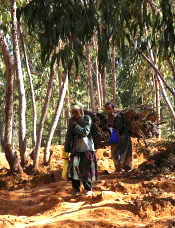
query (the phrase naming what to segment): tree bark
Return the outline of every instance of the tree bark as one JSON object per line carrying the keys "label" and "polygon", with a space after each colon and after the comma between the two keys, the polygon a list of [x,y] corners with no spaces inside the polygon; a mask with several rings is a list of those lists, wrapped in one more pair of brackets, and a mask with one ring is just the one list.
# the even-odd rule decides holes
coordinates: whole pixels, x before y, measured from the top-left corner
{"label": "tree bark", "polygon": [[98,65],[98,48],[96,40],[96,36],[94,34],[93,38],[93,42],[94,48],[96,52],[95,69],[96,67],[96,80],[97,96],[98,108],[96,109],[101,108],[102,103],[101,100],[101,94],[100,85],[100,81]]}
{"label": "tree bark", "polygon": [[[155,79],[154,78],[155,82],[155,91],[156,105],[156,110],[158,118],[157,123],[159,123],[161,119],[160,112],[160,89],[158,81],[157,76],[154,77]],[[159,124],[158,127],[158,138],[161,138],[161,128]]]}
{"label": "tree bark", "polygon": [[52,125],[49,132],[47,139],[45,150],[44,157],[44,164],[47,165],[50,159],[49,160],[50,156],[50,149],[51,141],[53,136],[59,119],[63,105],[64,100],[65,98],[66,92],[68,85],[68,70],[66,73],[66,77],[64,83],[62,87],[62,91],[59,99],[57,105],[55,114]]}
{"label": "tree bark", "polygon": [[169,110],[172,115],[174,121],[175,123],[175,113],[170,101],[169,100],[168,96],[167,95],[164,87],[161,79],[159,76],[160,75],[156,75],[160,86],[162,91],[162,94],[167,105],[169,109]]}
{"label": "tree bark", "polygon": [[28,58],[26,49],[24,39],[21,25],[19,25],[20,36],[23,49],[25,60],[26,65],[27,73],[29,77],[29,78],[31,93],[33,113],[33,141],[32,139],[33,148],[35,147],[36,143],[36,126],[37,116],[36,107],[35,96],[33,84],[32,79],[31,72],[30,70]]}
{"label": "tree bark", "polygon": [[142,89],[143,93],[141,94],[142,98],[142,105],[143,103],[147,104],[147,99],[145,93],[146,90],[145,85],[144,78],[141,72],[140,73],[140,69],[138,73],[141,81]]}
{"label": "tree bark", "polygon": [[94,95],[93,86],[92,74],[91,65],[90,54],[89,49],[89,45],[90,44],[86,43],[86,47],[87,63],[88,67],[89,81],[89,87],[91,102],[91,107],[93,112],[97,111],[96,110],[95,103]]}
{"label": "tree bark", "polygon": [[[174,97],[175,95],[175,93],[171,87],[169,87],[169,86],[163,77],[160,72],[152,61],[138,48],[137,49],[141,54],[153,68],[154,69],[156,74],[155,74],[158,80],[160,87],[162,91],[163,97],[169,109],[171,114],[174,121],[175,123],[175,113],[172,106],[170,101],[169,100],[165,90],[162,82],[164,82],[165,85],[173,95]],[[134,44],[131,40],[133,47],[134,45]]]}
{"label": "tree bark", "polygon": [[[63,76],[63,72],[62,68],[63,70],[62,61],[60,58],[59,63],[59,99],[61,96],[62,90]],[[61,117],[62,113],[60,113],[60,120],[58,124],[58,130],[59,128],[58,133],[59,142],[58,142],[61,146],[61,140],[62,130],[62,126],[61,119],[62,119]],[[59,48],[59,52],[62,48],[62,42],[63,41],[59,40],[59,45],[58,43]]]}
{"label": "tree bark", "polygon": [[[43,108],[41,117],[40,122],[38,128],[37,138],[36,145],[34,151],[34,160],[33,171],[36,172],[39,164],[39,160],[40,150],[42,136],[44,125],[45,120],[47,112],[49,105],[52,92],[53,84],[55,73],[57,61],[55,59],[55,62],[51,70],[50,77],[48,85],[47,93],[45,103]],[[57,52],[57,48],[55,48],[55,55]]]}
{"label": "tree bark", "polygon": [[4,135],[3,126],[4,125],[1,117],[1,112],[0,115],[0,142],[1,148],[1,152],[4,152],[4,138],[3,133]]}
{"label": "tree bark", "polygon": [[[68,107],[69,101],[69,99],[66,95],[65,100],[65,106],[66,104],[65,113],[65,125],[66,129],[69,123],[69,117],[70,119]],[[67,94],[69,94],[69,92],[67,89]]]}
{"label": "tree bark", "polygon": [[[160,78],[165,85],[166,87],[175,98],[175,90],[174,92],[173,88],[170,87],[164,78],[161,73],[152,61],[138,48],[137,49],[140,53],[152,67]],[[132,40],[131,42],[134,47],[134,44]]]}
{"label": "tree bark", "polygon": [[16,69],[17,76],[17,80],[19,95],[19,145],[21,160],[21,165],[24,166],[24,163],[25,165],[27,159],[26,140],[26,124],[25,120],[26,104],[25,92],[23,79],[21,63],[19,49],[18,36],[17,32],[18,30],[16,14],[16,0],[12,0],[12,24],[13,42],[14,54]]}
{"label": "tree bark", "polygon": [[116,74],[115,70],[116,72],[115,61],[115,47],[113,44],[112,51],[112,58],[113,72],[113,101],[114,107],[116,104]]}
{"label": "tree bark", "polygon": [[6,68],[7,72],[7,80],[6,95],[6,99],[5,118],[5,125],[4,144],[4,149],[5,155],[9,165],[11,173],[20,172],[22,172],[22,169],[18,160],[13,151],[13,138],[12,134],[13,128],[13,93],[14,73],[14,61],[11,56],[7,43],[2,30],[0,30],[0,44],[5,61]]}
{"label": "tree bark", "polygon": [[175,81],[175,69],[173,65],[173,64],[169,58],[168,61],[168,62],[171,69],[173,73],[174,79]]}
{"label": "tree bark", "polygon": [[106,73],[106,68],[105,66],[104,70],[102,82],[103,88],[103,105],[106,103],[107,99],[107,86]]}

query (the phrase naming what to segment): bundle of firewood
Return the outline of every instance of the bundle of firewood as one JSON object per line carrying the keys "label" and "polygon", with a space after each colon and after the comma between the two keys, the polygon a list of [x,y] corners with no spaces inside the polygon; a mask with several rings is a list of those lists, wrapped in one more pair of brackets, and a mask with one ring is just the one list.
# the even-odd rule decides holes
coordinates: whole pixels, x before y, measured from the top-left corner
{"label": "bundle of firewood", "polygon": [[157,120],[158,120],[156,112],[153,109],[146,105],[142,105],[144,106],[139,106],[137,107],[124,109],[119,112],[123,117],[125,123],[128,128],[130,129],[131,133],[131,137],[142,138],[148,138],[157,137],[158,135],[158,125]]}
{"label": "bundle of firewood", "polygon": [[[144,105],[146,106],[141,106],[133,108],[128,108],[119,110],[119,109],[115,110],[117,119],[119,114],[120,115],[119,119],[120,123],[118,127],[116,126],[117,131],[118,129],[119,134],[123,132],[124,131],[132,137],[139,138],[144,138],[144,142],[146,138],[158,137],[158,130],[157,115],[154,110],[150,108],[151,107]],[[91,133],[94,141],[95,147],[95,148],[99,148],[105,145],[108,141],[110,137],[111,133],[111,132],[107,126],[107,119],[104,113],[98,113],[86,110],[84,110],[84,114],[90,116],[92,120],[92,126]]]}

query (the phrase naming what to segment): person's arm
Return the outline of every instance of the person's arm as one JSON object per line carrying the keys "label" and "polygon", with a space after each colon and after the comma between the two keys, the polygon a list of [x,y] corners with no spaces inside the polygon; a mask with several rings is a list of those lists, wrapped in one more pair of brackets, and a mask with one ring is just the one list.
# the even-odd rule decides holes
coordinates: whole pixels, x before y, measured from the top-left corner
{"label": "person's arm", "polygon": [[113,124],[114,128],[118,130],[120,132],[124,131],[123,130],[124,125],[123,120],[120,114],[118,114],[118,115],[114,117],[114,121]]}
{"label": "person's arm", "polygon": [[131,132],[130,130],[126,125],[124,122],[124,120],[120,114],[118,114],[114,119],[114,125],[113,123],[114,128],[118,130],[120,135],[124,134],[129,136],[130,134],[131,136]]}
{"label": "person's arm", "polygon": [[74,131],[80,135],[85,136],[89,135],[91,128],[92,121],[90,116],[85,116],[83,122],[84,120],[85,125],[84,123],[84,126],[81,126],[77,124],[76,126],[75,124]]}
{"label": "person's arm", "polygon": [[69,154],[72,150],[73,140],[73,135],[71,129],[72,128],[71,125],[68,125],[68,128],[66,133],[65,140],[64,148],[65,152],[69,152]]}

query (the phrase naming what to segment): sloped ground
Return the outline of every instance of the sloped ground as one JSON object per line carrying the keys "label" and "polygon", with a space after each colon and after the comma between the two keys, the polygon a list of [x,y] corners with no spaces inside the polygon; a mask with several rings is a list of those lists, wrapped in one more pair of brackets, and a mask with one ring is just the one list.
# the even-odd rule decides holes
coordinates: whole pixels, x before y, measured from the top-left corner
{"label": "sloped ground", "polygon": [[83,188],[81,186],[81,194],[77,196],[72,196],[72,191],[71,182],[61,179],[61,174],[63,162],[62,157],[62,150],[63,146],[55,146],[51,148],[53,152],[50,165],[47,167],[42,166],[43,152],[41,151],[39,174],[33,177],[29,172],[20,178],[7,175],[8,164],[5,158],[1,153],[0,158],[0,227],[6,228],[9,227],[16,227],[21,228],[25,227],[50,228],[54,227],[67,228],[104,228],[129,228],[133,227],[158,228],[170,228],[175,227],[175,183],[174,179],[175,165],[175,143],[163,140],[154,139],[150,140],[148,148],[146,148],[142,142],[138,143],[136,139],[132,139],[133,145],[133,165],[134,169],[129,173],[114,173],[114,168],[110,153],[110,146],[96,151],[98,162],[99,174],[99,180],[93,183],[93,196],[85,196]]}

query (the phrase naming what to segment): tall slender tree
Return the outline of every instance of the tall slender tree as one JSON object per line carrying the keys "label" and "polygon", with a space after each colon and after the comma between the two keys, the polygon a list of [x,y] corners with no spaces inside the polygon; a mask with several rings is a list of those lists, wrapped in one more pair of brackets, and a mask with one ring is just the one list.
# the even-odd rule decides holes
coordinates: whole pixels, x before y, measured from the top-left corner
{"label": "tall slender tree", "polygon": [[47,165],[49,161],[50,155],[50,149],[51,141],[57,125],[59,118],[61,114],[62,106],[63,108],[63,103],[65,98],[66,92],[68,85],[68,70],[66,73],[65,80],[62,87],[62,92],[60,93],[60,97],[59,97],[56,109],[54,119],[53,117],[53,122],[48,135],[45,149],[44,156],[44,164],[46,164]]}
{"label": "tall slender tree", "polygon": [[106,73],[107,75],[106,71],[106,67],[105,66],[102,80],[102,82],[103,88],[102,86],[103,90],[103,105],[106,103],[107,99],[107,77]]}
{"label": "tall slender tree", "polygon": [[89,88],[91,100],[91,107],[93,112],[97,111],[96,110],[95,104],[94,91],[93,87],[92,72],[91,61],[90,54],[89,45],[90,44],[86,43],[86,47],[87,63],[88,68],[89,82]]}
{"label": "tall slender tree", "polygon": [[113,73],[113,102],[115,106],[116,104],[116,70],[115,63],[116,65],[115,60],[115,47],[116,46],[112,45],[112,59]]}
{"label": "tall slender tree", "polygon": [[14,77],[15,71],[14,60],[11,54],[7,44],[6,39],[4,35],[2,30],[0,28],[0,44],[4,58],[6,66],[7,72],[7,79],[6,96],[6,100],[5,119],[5,125],[4,144],[4,150],[6,158],[10,167],[10,169],[11,173],[20,172],[22,171],[21,167],[17,158],[14,153],[13,148],[13,133],[12,135],[13,127],[13,100],[14,96],[13,95]]}
{"label": "tall slender tree", "polygon": [[99,67],[98,66],[98,47],[96,39],[96,34],[94,34],[93,39],[93,46],[96,52],[95,65],[95,69],[96,69],[95,73],[96,77],[96,81],[97,95],[98,108],[101,108],[102,104],[101,96],[100,83]]}
{"label": "tall slender tree", "polygon": [[25,61],[27,72],[29,78],[30,84],[31,96],[33,112],[33,140],[32,139],[33,148],[35,147],[36,143],[36,129],[37,113],[36,109],[35,94],[33,85],[31,72],[28,59],[26,47],[23,34],[21,25],[19,23],[19,29],[21,41],[24,54]]}
{"label": "tall slender tree", "polygon": [[12,20],[12,25],[13,43],[13,47],[15,63],[16,72],[17,78],[17,82],[19,94],[19,147],[20,151],[21,161],[23,167],[27,160],[26,139],[26,101],[24,84],[23,79],[21,63],[19,48],[18,28],[17,20],[16,15],[16,8],[17,10],[16,4],[16,0],[11,0],[12,6],[11,14]]}
{"label": "tall slender tree", "polygon": [[[55,58],[55,61],[51,69],[49,81],[48,85],[46,98],[45,103],[43,108],[41,117],[40,122],[38,128],[37,138],[36,145],[34,151],[34,158],[33,171],[36,172],[38,168],[39,162],[40,149],[42,136],[43,131],[44,127],[44,124],[46,116],[50,101],[53,87],[53,84],[55,73],[57,61]],[[55,47],[55,55],[57,52],[57,47]]]}

